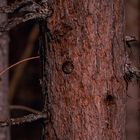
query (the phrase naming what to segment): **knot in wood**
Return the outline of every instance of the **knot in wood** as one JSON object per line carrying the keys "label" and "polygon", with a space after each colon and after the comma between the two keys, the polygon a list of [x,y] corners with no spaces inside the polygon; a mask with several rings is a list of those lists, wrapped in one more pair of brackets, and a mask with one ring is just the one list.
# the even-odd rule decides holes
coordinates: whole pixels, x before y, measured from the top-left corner
{"label": "knot in wood", "polygon": [[72,73],[72,72],[74,68],[73,62],[70,60],[68,60],[64,62],[62,66],[62,69],[65,74],[69,74]]}
{"label": "knot in wood", "polygon": [[106,95],[105,99],[105,103],[108,105],[116,104],[115,103],[115,97],[113,95],[107,94],[109,95]]}

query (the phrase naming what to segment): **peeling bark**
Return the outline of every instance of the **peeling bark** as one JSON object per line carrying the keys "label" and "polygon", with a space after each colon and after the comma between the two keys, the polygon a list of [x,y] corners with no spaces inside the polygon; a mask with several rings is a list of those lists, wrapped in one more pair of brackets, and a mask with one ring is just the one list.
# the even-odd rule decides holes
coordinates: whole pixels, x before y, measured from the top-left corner
{"label": "peeling bark", "polygon": [[46,140],[125,140],[125,127],[126,107],[125,109],[126,101],[126,86],[123,78],[124,72],[125,56],[125,52],[123,40],[124,26],[124,5],[123,0],[112,1],[106,0],[102,1],[96,0],[58,0],[52,2],[54,11],[53,15],[49,22],[48,26],[55,37],[55,41],[51,41],[49,46],[46,47],[46,75],[45,79],[46,89],[47,112],[49,115],[49,123],[46,124]]}
{"label": "peeling bark", "polygon": [[[8,110],[8,74],[4,74],[4,75],[0,77],[0,120],[4,120],[8,118],[9,115]],[[5,33],[0,33],[0,71],[7,67],[8,61],[8,44],[9,40],[7,34]],[[6,126],[6,128],[0,128],[0,140],[9,140],[9,130]],[[6,19],[7,21],[6,15],[4,14],[0,14],[0,24],[2,24]],[[6,4],[6,0],[0,0],[0,6],[2,6]]]}

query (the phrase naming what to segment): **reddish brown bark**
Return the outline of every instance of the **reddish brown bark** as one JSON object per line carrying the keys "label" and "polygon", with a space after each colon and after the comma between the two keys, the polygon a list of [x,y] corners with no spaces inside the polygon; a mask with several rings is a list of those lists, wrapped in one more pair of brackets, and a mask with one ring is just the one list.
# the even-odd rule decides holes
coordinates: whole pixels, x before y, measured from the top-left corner
{"label": "reddish brown bark", "polygon": [[49,22],[49,27],[50,29],[56,37],[57,41],[51,42],[49,47],[46,48],[46,56],[47,60],[46,65],[46,83],[48,96],[46,100],[48,101],[47,107],[50,118],[50,122],[46,124],[46,140],[125,140],[125,117],[126,91],[125,82],[123,78],[124,72],[124,65],[125,61],[124,56],[124,47],[123,38],[124,20],[123,13],[124,7],[123,0],[111,1],[106,0],[102,1],[96,0],[58,0],[53,2],[54,13]]}
{"label": "reddish brown bark", "polygon": [[[130,83],[130,80],[129,82],[127,95],[128,93],[127,102],[127,111],[126,128],[127,140],[139,140],[140,138],[140,114],[139,109],[140,87],[140,81],[135,78],[133,78]],[[129,0],[128,2],[127,0],[125,4],[126,8],[126,14],[125,12],[126,18],[126,32],[125,30],[126,35],[136,36],[134,37],[138,40],[140,40],[139,31],[140,27],[138,26],[140,25],[139,22],[140,8],[138,8],[140,4],[140,1],[138,0]],[[131,48],[127,48],[128,50],[128,55],[131,62],[134,67],[140,68],[140,45],[138,41],[130,42]]]}
{"label": "reddish brown bark", "polygon": [[[3,76],[0,76],[0,120],[4,120],[8,118],[9,115],[8,110],[8,74],[4,74]],[[0,33],[0,71],[7,67],[8,61],[8,42],[9,42],[7,34],[3,33]],[[0,140],[9,140],[9,129],[7,128],[0,128]],[[0,14],[0,23],[2,23],[7,20],[6,16],[4,15],[6,14]],[[0,6],[1,6],[6,4],[6,0],[0,0]]]}

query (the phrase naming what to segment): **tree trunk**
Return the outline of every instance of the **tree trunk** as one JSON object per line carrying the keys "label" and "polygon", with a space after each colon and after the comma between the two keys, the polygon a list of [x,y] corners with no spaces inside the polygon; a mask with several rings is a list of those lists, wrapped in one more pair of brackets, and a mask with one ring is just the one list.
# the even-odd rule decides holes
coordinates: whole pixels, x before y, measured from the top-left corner
{"label": "tree trunk", "polygon": [[49,44],[46,48],[46,73],[45,81],[47,93],[46,99],[47,105],[46,103],[47,112],[49,116],[49,121],[46,125],[46,140],[125,140],[126,96],[126,86],[123,77],[124,74],[125,52],[123,40],[124,26],[124,5],[123,0],[106,0],[102,1],[96,0],[56,0],[53,4],[54,13],[52,17],[49,21],[48,27],[52,32],[56,39]]}
{"label": "tree trunk", "polygon": [[[9,115],[8,110],[8,74],[3,74],[5,75],[0,76],[0,120],[4,120],[8,118]],[[8,44],[9,40],[7,34],[3,33],[0,33],[0,71],[7,67],[8,61]],[[0,140],[9,140],[9,129],[7,128],[0,128]],[[7,20],[6,15],[4,14],[0,14],[0,24],[1,24]],[[0,6],[6,5],[6,0],[0,0]]]}

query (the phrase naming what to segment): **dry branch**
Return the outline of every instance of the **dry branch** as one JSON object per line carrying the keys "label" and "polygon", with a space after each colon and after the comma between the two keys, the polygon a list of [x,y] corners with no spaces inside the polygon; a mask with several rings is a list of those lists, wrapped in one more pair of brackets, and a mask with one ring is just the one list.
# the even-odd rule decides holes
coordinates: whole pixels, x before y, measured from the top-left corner
{"label": "dry branch", "polygon": [[15,125],[20,125],[26,123],[34,122],[34,121],[42,119],[46,119],[46,114],[40,113],[38,114],[31,114],[21,117],[17,118],[13,118],[2,121],[0,119],[0,127],[10,126]]}

